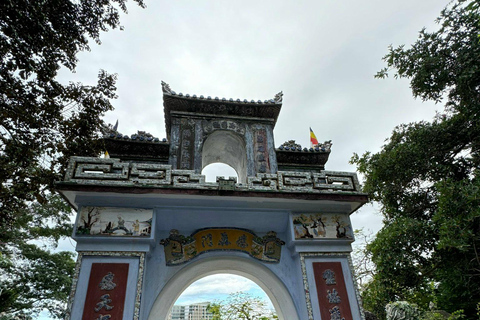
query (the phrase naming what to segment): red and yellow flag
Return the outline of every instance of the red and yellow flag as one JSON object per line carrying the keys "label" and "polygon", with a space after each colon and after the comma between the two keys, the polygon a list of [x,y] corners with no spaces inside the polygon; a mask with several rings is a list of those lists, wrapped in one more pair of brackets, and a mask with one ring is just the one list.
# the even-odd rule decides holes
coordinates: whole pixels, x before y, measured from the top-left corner
{"label": "red and yellow flag", "polygon": [[310,137],[311,145],[312,147],[316,145],[318,145],[318,141],[314,133],[310,127]]}

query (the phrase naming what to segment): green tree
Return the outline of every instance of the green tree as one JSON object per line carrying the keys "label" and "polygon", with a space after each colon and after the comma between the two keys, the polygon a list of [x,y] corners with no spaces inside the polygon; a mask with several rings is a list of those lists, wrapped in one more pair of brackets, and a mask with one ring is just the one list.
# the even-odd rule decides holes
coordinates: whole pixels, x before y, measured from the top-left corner
{"label": "green tree", "polygon": [[53,315],[60,317],[69,294],[71,273],[74,263],[71,252],[59,252],[53,253],[38,245],[38,243],[49,245],[54,247],[59,238],[67,232],[71,232],[69,221],[67,204],[57,196],[50,195],[47,199],[47,204],[34,203],[18,212],[19,216],[15,220],[15,227],[7,235],[16,238],[5,245],[0,256],[0,276],[2,280],[0,288],[1,292],[0,309],[3,313],[21,315],[26,318],[47,306]]}
{"label": "green tree", "polygon": [[367,152],[362,156],[354,155],[352,162],[365,177],[364,190],[370,194],[371,199],[380,203],[384,219],[384,226],[369,247],[376,270],[373,280],[366,287],[363,298],[365,307],[385,319],[384,307],[389,302],[403,300],[415,303],[425,310],[431,300],[441,309],[451,312],[463,308],[468,319],[475,318],[475,307],[480,298],[480,126],[480,0],[460,0],[450,3],[441,13],[437,21],[439,28],[434,32],[421,31],[418,39],[409,49],[402,46],[390,49],[384,59],[388,66],[378,73],[376,77],[385,78],[392,69],[396,78],[409,78],[414,97],[444,103],[445,107],[432,121],[398,125],[380,152],[373,154]]}
{"label": "green tree", "polygon": [[212,303],[207,306],[207,312],[211,313],[212,315],[212,320],[221,320],[221,304],[216,302],[214,303]]}
{"label": "green tree", "polygon": [[265,320],[278,319],[274,312],[267,310],[267,306],[265,301],[259,298],[243,292],[237,292],[229,295],[226,300],[210,304],[207,309],[207,310],[213,314],[213,320]]}
{"label": "green tree", "polygon": [[367,283],[369,283],[374,275],[375,267],[372,262],[371,257],[371,252],[367,249],[367,245],[373,240],[374,236],[373,231],[366,231],[363,229],[355,229],[354,233],[356,241],[351,255],[357,283],[361,291]]}
{"label": "green tree", "polygon": [[[0,314],[16,315],[28,318],[46,307],[56,317],[60,317],[69,289],[74,264],[70,253],[51,253],[58,238],[71,235],[71,227],[68,223],[70,210],[54,193],[54,183],[62,177],[66,163],[71,155],[98,155],[102,147],[99,140],[101,129],[106,127],[100,117],[107,111],[112,109],[111,99],[115,98],[115,76],[101,71],[96,85],[89,86],[78,83],[63,84],[56,80],[57,72],[61,67],[74,71],[78,52],[89,49],[89,39],[100,44],[100,32],[119,27],[119,12],[126,12],[125,0],[93,0],[89,1],[49,0],[34,1],[20,0],[0,0],[0,250]],[[140,6],[144,6],[142,0],[135,0]]]}

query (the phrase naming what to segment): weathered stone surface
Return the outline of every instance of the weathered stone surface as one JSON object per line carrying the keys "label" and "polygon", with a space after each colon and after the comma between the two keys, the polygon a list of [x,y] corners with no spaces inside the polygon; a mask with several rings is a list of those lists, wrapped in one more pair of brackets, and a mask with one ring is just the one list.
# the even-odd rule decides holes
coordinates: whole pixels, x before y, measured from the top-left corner
{"label": "weathered stone surface", "polygon": [[229,117],[235,116],[240,117],[259,118],[270,119],[275,123],[278,117],[282,104],[281,100],[271,100],[266,103],[251,102],[229,101],[196,98],[176,95],[168,92],[164,92],[164,101],[165,121],[167,133],[169,135],[172,122],[171,116],[171,112],[177,112],[214,115],[218,116]]}
{"label": "weathered stone surface", "polygon": [[[72,157],[69,164],[65,178],[63,183],[99,186],[145,186],[159,188],[184,188],[218,190],[221,183],[226,184],[224,179],[217,179],[217,182],[206,182],[204,175],[198,174],[193,170],[184,170],[172,169],[171,165],[149,163],[129,162],[114,158]],[[361,193],[360,187],[356,174],[344,172],[323,171],[319,173],[313,172],[289,172],[281,171],[275,174],[259,173],[254,176],[247,177],[247,184],[235,183],[233,190],[240,191],[284,192],[299,193],[327,193],[342,192]],[[232,179],[227,184],[232,185]]]}

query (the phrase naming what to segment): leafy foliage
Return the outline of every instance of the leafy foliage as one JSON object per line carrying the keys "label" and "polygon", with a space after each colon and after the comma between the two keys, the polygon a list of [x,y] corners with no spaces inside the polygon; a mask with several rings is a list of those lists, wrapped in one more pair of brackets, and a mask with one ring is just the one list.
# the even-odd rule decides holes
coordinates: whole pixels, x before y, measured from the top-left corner
{"label": "leafy foliage", "polygon": [[[100,32],[119,27],[120,11],[126,12],[125,0],[101,0],[84,1],[50,0],[35,1],[19,0],[0,1],[0,169],[0,265],[0,313],[22,315],[27,317],[46,307],[55,317],[61,317],[62,304],[67,298],[73,266],[72,256],[67,253],[51,253],[48,248],[62,237],[69,236],[71,231],[68,215],[70,210],[54,193],[54,184],[63,174],[67,160],[72,155],[97,155],[102,147],[97,138],[105,125],[100,117],[107,111],[112,109],[111,99],[115,98],[115,76],[100,71],[97,85],[88,86],[77,83],[62,84],[56,80],[58,70],[62,67],[74,71],[77,62],[76,53],[89,49],[89,38],[100,44]],[[142,0],[135,0],[140,6],[144,6]]]}
{"label": "leafy foliage", "polygon": [[371,251],[367,250],[367,245],[373,240],[374,236],[373,232],[369,231],[368,232],[363,229],[355,229],[354,233],[356,241],[353,249],[352,256],[352,260],[355,272],[356,280],[361,289],[368,283],[370,282],[373,277],[375,273],[375,267],[371,260]]}
{"label": "leafy foliage", "polygon": [[384,216],[384,226],[375,239],[367,248],[371,253],[377,272],[364,291],[364,303],[367,309],[373,311],[381,318],[385,318],[384,306],[389,302],[403,300],[418,304],[424,310],[431,301],[450,313],[462,308],[467,318],[474,319],[476,303],[480,300],[480,152],[480,41],[480,0],[458,0],[445,8],[438,19],[439,29],[434,32],[421,31],[418,39],[408,50],[403,46],[391,49],[384,59],[388,67],[378,72],[377,77],[384,78],[393,69],[395,77],[410,79],[413,95],[422,99],[445,103],[445,109],[430,122],[425,121],[401,125],[396,128],[380,152],[373,154],[367,152],[362,156],[354,155],[352,162],[365,177],[364,190],[370,194],[371,199],[379,202]]}
{"label": "leafy foliage", "polygon": [[456,310],[453,314],[449,314],[445,312],[433,311],[427,311],[419,309],[417,305],[409,303],[405,301],[398,301],[391,303],[387,304],[386,308],[387,320],[458,320],[465,319],[465,317],[462,310]]}
{"label": "leafy foliage", "polygon": [[229,297],[224,301],[213,303],[208,306],[207,310],[213,314],[213,320],[264,320],[279,319],[272,311],[267,310],[265,301],[257,297],[254,297],[247,293],[241,292],[237,292],[229,295]]}
{"label": "leafy foliage", "polygon": [[409,303],[405,301],[399,301],[388,304],[386,307],[387,315],[387,320],[415,320],[420,319],[421,313],[416,306]]}
{"label": "leafy foliage", "polygon": [[68,215],[69,209],[65,202],[56,195],[51,195],[47,199],[47,203],[43,205],[36,203],[19,211],[14,230],[5,234],[4,238],[9,237],[0,257],[0,275],[2,279],[1,290],[0,310],[11,313],[21,309],[27,315],[35,314],[34,310],[41,310],[48,304],[53,315],[57,317],[62,317],[63,306],[60,302],[67,300],[70,288],[71,271],[74,267],[73,252],[59,252],[53,253],[38,244],[40,243],[54,247],[60,237],[72,233]]}

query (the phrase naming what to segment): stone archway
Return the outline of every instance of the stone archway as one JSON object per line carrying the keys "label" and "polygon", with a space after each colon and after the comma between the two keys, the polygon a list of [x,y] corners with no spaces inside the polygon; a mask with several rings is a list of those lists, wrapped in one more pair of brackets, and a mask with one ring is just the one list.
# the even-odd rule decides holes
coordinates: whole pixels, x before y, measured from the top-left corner
{"label": "stone archway", "polygon": [[219,162],[224,163],[232,167],[237,173],[239,183],[246,183],[247,171],[247,154],[244,140],[238,135],[231,131],[218,130],[209,134],[203,143],[202,154],[202,171],[207,165]]}
{"label": "stone archway", "polygon": [[227,273],[239,275],[249,279],[256,283],[268,296],[274,306],[280,320],[299,320],[297,312],[292,299],[288,290],[285,286],[274,273],[260,263],[251,259],[234,256],[224,256],[220,257],[209,257],[189,264],[177,272],[167,283],[156,299],[152,307],[148,320],[166,320],[170,309],[183,291],[195,281],[206,276],[219,273]]}
{"label": "stone archway", "polygon": [[[331,148],[302,149],[292,141],[276,149],[273,132],[282,103],[281,92],[273,100],[257,101],[225,99],[177,94],[163,83],[167,142],[144,135],[127,137],[115,131],[104,139],[112,158],[71,157],[64,180],[57,184],[62,196],[79,211],[73,236],[79,256],[67,319],[78,320],[103,316],[103,309],[95,310],[103,291],[97,285],[108,272],[121,272],[115,276],[126,285],[117,287],[116,293],[125,300],[117,318],[140,320],[166,320],[169,310],[181,293],[193,282],[202,277],[217,273],[230,273],[246,277],[260,286],[270,298],[280,318],[288,320],[327,319],[333,313],[347,319],[362,319],[360,303],[349,261],[353,235],[339,237],[336,228],[341,221],[343,228],[353,230],[348,216],[368,201],[368,196],[361,190],[356,174],[324,170]],[[206,184],[200,173],[206,165],[220,161],[234,168],[238,175],[238,184],[228,178]],[[329,225],[315,237],[303,237],[295,228],[311,228],[323,217],[329,216]],[[95,227],[86,232],[82,226],[82,219],[91,205],[101,211]],[[114,226],[123,231],[114,235],[103,231],[116,221],[120,209],[128,218]],[[334,289],[344,299],[342,305],[332,307],[327,294]],[[322,275],[337,274],[338,287],[328,289]],[[145,225],[142,234],[136,234],[137,220]],[[235,242],[227,240],[230,232]],[[274,240],[271,231],[279,234]],[[228,231],[225,239],[221,230]]]}

